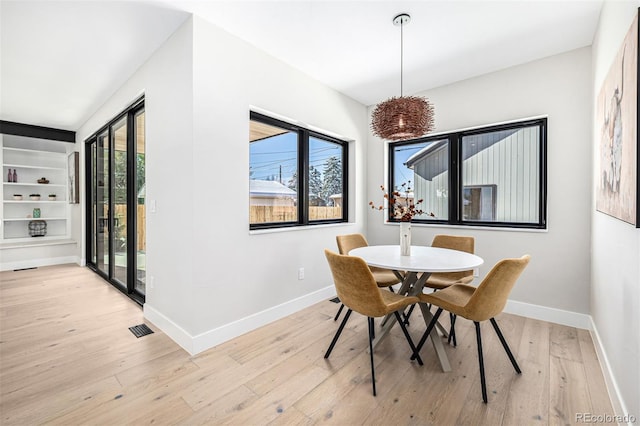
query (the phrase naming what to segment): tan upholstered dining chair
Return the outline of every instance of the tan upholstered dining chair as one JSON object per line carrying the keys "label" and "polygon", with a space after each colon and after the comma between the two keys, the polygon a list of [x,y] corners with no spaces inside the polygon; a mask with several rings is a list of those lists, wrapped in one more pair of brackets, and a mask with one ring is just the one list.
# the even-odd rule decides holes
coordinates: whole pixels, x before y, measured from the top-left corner
{"label": "tan upholstered dining chair", "polygon": [[520,258],[502,260],[495,265],[482,281],[477,288],[464,284],[454,284],[442,290],[429,294],[423,294],[419,295],[421,303],[426,303],[439,307],[418,344],[415,354],[418,354],[436,323],[441,313],[445,310],[475,322],[476,335],[483,402],[487,403],[487,397],[481,335],[480,322],[489,320],[498,336],[516,372],[520,375],[521,371],[494,317],[503,311],[508,297],[516,281],[530,260],[530,255],[525,255]]}
{"label": "tan upholstered dining chair", "polygon": [[[438,290],[446,288],[454,284],[467,284],[473,281],[473,270],[457,272],[449,272],[433,273],[426,281],[425,286]],[[474,254],[475,241],[473,237],[468,236],[436,235],[433,240],[431,246],[434,247],[456,250]]]}
{"label": "tan upholstered dining chair", "polygon": [[[348,234],[346,235],[340,235],[336,236],[336,240],[338,248],[340,254],[347,255],[352,249],[369,246],[365,237],[361,234]],[[393,288],[391,286],[400,282],[400,279],[395,275],[393,271],[381,268],[373,267],[369,267],[377,283],[378,287],[386,287],[393,292]],[[334,322],[338,319],[344,307],[342,303],[334,318]]]}
{"label": "tan upholstered dining chair", "polygon": [[[443,289],[455,284],[467,284],[473,282],[473,269],[467,271],[455,272],[433,273],[426,281],[425,286],[434,289],[434,291]],[[431,246],[434,247],[456,250],[474,254],[475,239],[469,236],[436,235],[433,240]],[[456,318],[455,314],[450,313],[450,329],[448,338],[448,342],[456,346],[457,344],[455,333],[455,322]]]}
{"label": "tan upholstered dining chair", "polygon": [[419,298],[412,296],[404,296],[386,291],[380,291],[373,274],[363,259],[352,256],[342,255],[325,249],[325,255],[329,264],[338,296],[342,302],[348,309],[329,347],[324,356],[325,359],[329,357],[353,310],[368,317],[369,346],[373,392],[376,397],[376,386],[373,355],[374,318],[394,314],[415,357],[420,365],[424,365],[415,346],[402,321],[398,311],[418,302]]}

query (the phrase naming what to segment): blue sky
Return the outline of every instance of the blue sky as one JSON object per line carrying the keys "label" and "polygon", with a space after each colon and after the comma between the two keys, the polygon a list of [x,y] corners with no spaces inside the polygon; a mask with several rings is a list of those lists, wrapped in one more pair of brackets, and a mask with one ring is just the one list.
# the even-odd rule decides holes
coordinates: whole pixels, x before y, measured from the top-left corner
{"label": "blue sky", "polygon": [[399,146],[395,148],[394,153],[395,160],[394,171],[394,181],[398,186],[410,180],[414,183],[414,174],[413,170],[407,168],[404,164],[408,158],[428,145],[428,143],[419,143],[421,144]]}
{"label": "blue sky", "polygon": [[[297,169],[297,135],[294,131],[250,143],[250,166],[251,178],[265,180],[275,176],[276,180],[280,180],[280,172],[282,177],[282,183],[286,185]],[[341,146],[311,136],[310,141],[310,164],[322,172],[327,159],[332,156],[341,157]]]}

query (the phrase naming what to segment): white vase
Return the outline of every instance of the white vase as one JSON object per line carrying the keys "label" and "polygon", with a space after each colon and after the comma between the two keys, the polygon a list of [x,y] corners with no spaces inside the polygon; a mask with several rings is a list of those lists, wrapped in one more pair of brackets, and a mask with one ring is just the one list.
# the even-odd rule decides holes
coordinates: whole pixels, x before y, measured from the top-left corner
{"label": "white vase", "polygon": [[411,256],[411,222],[400,222],[400,242],[401,256]]}

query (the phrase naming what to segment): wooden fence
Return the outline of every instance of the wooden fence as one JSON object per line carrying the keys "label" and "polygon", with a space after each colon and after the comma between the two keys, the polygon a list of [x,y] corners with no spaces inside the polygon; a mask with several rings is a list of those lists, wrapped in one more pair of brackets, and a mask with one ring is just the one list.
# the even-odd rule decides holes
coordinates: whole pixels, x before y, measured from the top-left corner
{"label": "wooden fence", "polygon": [[[137,205],[137,246],[138,250],[144,251],[146,248],[146,212],[145,205]],[[126,205],[122,204],[115,204],[115,217],[118,221],[119,224],[126,224]]]}
{"label": "wooden fence", "polygon": [[[297,220],[297,207],[293,206],[250,206],[250,223],[292,222]],[[309,220],[338,219],[342,217],[342,207],[310,206],[309,209]]]}
{"label": "wooden fence", "polygon": [[[250,223],[288,222],[297,220],[297,208],[294,206],[250,206]],[[309,220],[338,219],[342,217],[342,207],[311,206],[309,209]],[[146,250],[146,214],[145,205],[138,205],[137,210],[137,244],[138,250]],[[126,224],[126,205],[117,204],[115,207],[115,218],[117,218],[119,224]]]}

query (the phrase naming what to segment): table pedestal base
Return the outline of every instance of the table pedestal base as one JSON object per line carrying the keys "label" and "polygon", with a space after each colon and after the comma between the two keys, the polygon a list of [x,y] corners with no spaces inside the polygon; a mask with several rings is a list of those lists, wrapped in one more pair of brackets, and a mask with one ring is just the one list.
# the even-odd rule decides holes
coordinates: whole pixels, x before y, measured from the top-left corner
{"label": "table pedestal base", "polygon": [[[422,293],[423,288],[426,281],[431,274],[424,272],[418,278],[418,274],[414,272],[408,272],[403,278],[402,287],[398,290],[398,294],[405,294],[410,296],[414,296]],[[435,326],[430,334],[430,336],[433,346],[440,363],[443,371],[448,372],[452,370],[441,339]],[[397,321],[394,315],[388,315],[384,320],[382,330],[377,333],[373,343],[374,350],[380,342],[388,333]],[[433,316],[425,304],[421,303],[419,304],[425,324],[427,327]],[[396,271],[393,272],[400,276]],[[446,337],[446,332],[442,330],[445,335]]]}

